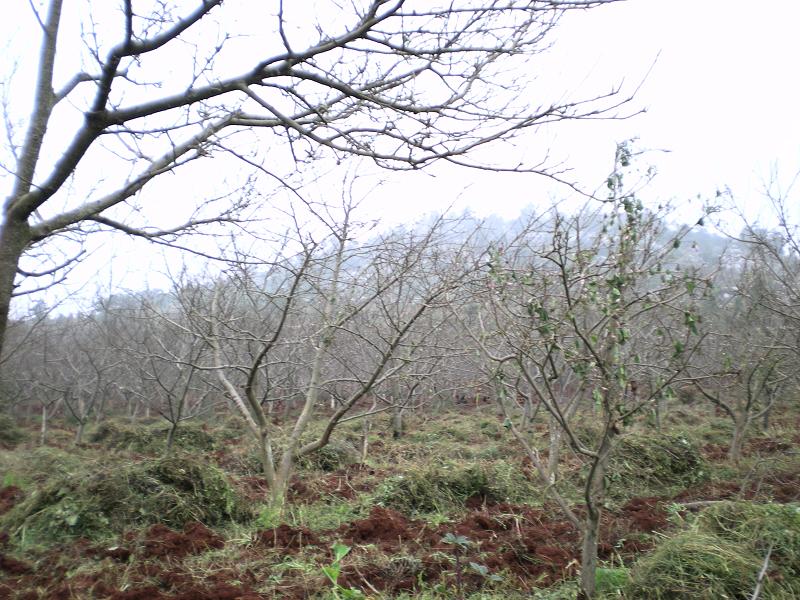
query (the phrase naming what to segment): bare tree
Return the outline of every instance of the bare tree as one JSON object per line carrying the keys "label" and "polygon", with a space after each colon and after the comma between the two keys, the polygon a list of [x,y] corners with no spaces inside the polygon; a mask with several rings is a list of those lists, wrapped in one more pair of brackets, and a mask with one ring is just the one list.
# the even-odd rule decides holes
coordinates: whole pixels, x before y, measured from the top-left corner
{"label": "bare tree", "polygon": [[[442,255],[447,245],[447,220],[439,219],[425,231],[404,236],[391,234],[363,245],[355,242],[357,228],[350,203],[343,205],[342,218],[325,219],[331,238],[306,248],[295,262],[276,263],[285,277],[274,277],[270,286],[256,285],[265,279],[251,275],[232,277],[230,287],[220,281],[213,291],[214,300],[205,335],[214,352],[214,369],[259,444],[264,472],[270,488],[272,506],[277,510],[283,509],[287,487],[297,460],[326,446],[340,423],[373,414],[377,407],[360,411],[360,402],[408,367],[436,328],[436,323],[423,322],[421,317],[435,310],[450,290],[475,267],[467,262],[456,269]],[[302,402],[298,416],[286,424],[275,425],[265,409],[270,399],[270,372],[288,356],[283,349],[303,347],[304,353],[290,352],[291,360],[300,360]],[[309,426],[315,416],[322,416],[322,431],[308,439]],[[255,308],[255,319],[244,319],[244,307],[249,304]],[[320,414],[320,403],[324,399],[332,402],[328,410]]]}
{"label": "bare tree", "polygon": [[[499,247],[494,251],[487,276],[489,308],[472,334],[485,356],[495,364],[495,379],[508,428],[525,449],[544,484],[570,520],[582,533],[581,589],[586,598],[594,597],[600,520],[606,493],[606,471],[617,443],[629,423],[667,389],[687,378],[687,365],[702,340],[692,302],[704,287],[702,279],[670,262],[669,256],[688,229],[670,237],[663,236],[661,215],[646,211],[635,195],[639,184],[623,187],[623,175],[633,157],[628,145],[619,145],[613,175],[608,179],[609,205],[595,209],[595,221],[586,223],[587,215],[565,216],[555,213],[549,223],[543,221],[511,242],[522,249]],[[558,491],[558,486],[535,444],[515,422],[505,399],[512,393],[520,392],[519,379],[562,431],[573,451],[585,461],[588,471],[583,483],[585,515],[579,518]],[[576,400],[592,406],[598,430],[591,440],[579,434],[570,416]]]}
{"label": "bare tree", "polygon": [[[240,6],[216,0],[197,0],[187,13],[170,3],[149,4],[144,10],[131,0],[121,1],[121,11],[93,5],[73,31],[64,28],[62,14],[81,5],[47,0],[41,10],[31,1],[42,35],[30,114],[16,131],[17,87],[4,80],[10,154],[2,159],[3,170],[13,175],[12,189],[4,202],[0,230],[0,344],[4,338],[12,298],[61,281],[67,268],[80,257],[82,240],[98,231],[115,232],[185,248],[176,236],[210,224],[239,221],[253,192],[227,192],[186,209],[177,223],[161,205],[147,213],[146,206],[165,192],[153,189],[155,179],[166,173],[198,173],[189,165],[214,157],[219,166],[232,159],[273,182],[321,157],[337,161],[357,155],[389,169],[420,169],[437,160],[478,168],[536,173],[559,179],[559,172],[536,159],[533,164],[499,164],[479,152],[485,144],[507,141],[533,128],[566,120],[611,117],[627,101],[614,90],[588,98],[564,99],[559,93],[532,107],[522,82],[530,71],[529,58],[547,48],[554,25],[567,12],[600,6],[617,0],[532,0],[435,2],[424,0],[377,0],[355,3],[318,0],[310,11],[308,5],[278,1]],[[66,242],[78,243],[74,256],[63,249]]]}
{"label": "bare tree", "polygon": [[740,460],[744,444],[753,424],[766,417],[796,379],[796,339],[791,318],[787,318],[784,310],[777,310],[776,299],[784,296],[780,280],[769,275],[771,269],[763,262],[769,258],[761,244],[745,245],[745,254],[732,262],[729,285],[718,286],[713,302],[706,311],[705,326],[710,332],[706,350],[693,361],[693,386],[709,401],[731,420],[734,428],[727,457],[736,462]]}

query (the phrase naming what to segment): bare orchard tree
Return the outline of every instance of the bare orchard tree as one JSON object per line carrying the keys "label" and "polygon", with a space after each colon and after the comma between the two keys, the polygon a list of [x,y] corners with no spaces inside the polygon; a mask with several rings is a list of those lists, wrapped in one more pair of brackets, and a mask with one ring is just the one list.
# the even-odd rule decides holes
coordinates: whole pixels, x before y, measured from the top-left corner
{"label": "bare orchard tree", "polygon": [[103,322],[103,313],[95,309],[94,312],[77,316],[68,320],[65,334],[61,336],[65,388],[64,401],[67,411],[77,423],[74,441],[76,445],[82,443],[85,427],[97,411],[101,410],[109,395],[114,393],[114,376],[122,361],[122,353],[115,352],[113,343],[109,336],[110,331]]}
{"label": "bare orchard tree", "polygon": [[[737,207],[734,197],[728,198],[744,224],[743,230],[738,236],[730,236],[750,247],[747,260],[762,273],[760,281],[768,283],[758,286],[758,305],[781,319],[788,335],[794,336],[793,350],[800,357],[800,213],[798,213],[797,186],[800,176],[799,171],[786,188],[780,185],[778,174],[774,174],[766,186],[764,194],[768,208],[767,214],[773,222],[769,228],[752,221]],[[752,302],[747,289],[739,289],[740,295]]]}
{"label": "bare orchard tree", "polygon": [[64,317],[53,320],[48,319],[35,324],[25,337],[25,343],[18,346],[16,350],[3,365],[3,378],[15,393],[16,407],[15,411],[18,417],[24,413],[33,418],[38,414],[40,418],[39,444],[46,445],[51,419],[60,412],[66,399],[74,395],[76,384],[74,370],[69,362],[73,350],[65,342],[69,337],[72,318]]}
{"label": "bare orchard tree", "polygon": [[775,309],[774,300],[782,296],[780,280],[770,276],[770,270],[763,261],[769,258],[758,243],[745,248],[746,253],[737,260],[731,268],[729,285],[719,286],[707,313],[705,327],[711,332],[706,350],[693,361],[693,385],[702,395],[731,420],[733,428],[728,455],[729,459],[739,462],[744,444],[753,425],[768,415],[775,405],[797,381],[797,367],[796,338],[791,319]]}
{"label": "bare orchard tree", "polygon": [[[346,205],[340,222],[329,221],[330,239],[307,248],[295,262],[289,261],[279,266],[285,277],[275,278],[270,286],[255,285],[264,278],[236,276],[217,284],[206,336],[214,352],[214,369],[260,445],[261,458],[274,510],[283,510],[288,483],[298,459],[326,446],[338,425],[355,417],[369,416],[373,409],[360,410],[359,402],[411,365],[437,326],[421,317],[435,310],[453,287],[475,267],[469,263],[454,268],[447,247],[448,221],[440,219],[422,233],[391,234],[366,243],[353,242],[357,229],[352,220],[352,206]],[[270,373],[288,356],[301,361],[302,398],[299,415],[285,424],[276,425],[265,411],[270,395]],[[309,423],[322,414],[322,431],[308,438]],[[244,319],[247,305],[255,308],[255,319]],[[321,400],[332,399],[333,405],[321,413]],[[305,349],[302,353],[285,351],[298,347]]]}
{"label": "bare orchard tree", "polygon": [[124,311],[127,322],[126,335],[119,340],[139,381],[137,389],[130,391],[144,403],[149,403],[169,425],[166,442],[166,451],[171,452],[180,424],[208,413],[214,406],[209,400],[217,391],[210,383],[210,374],[201,370],[200,366],[209,350],[203,340],[191,332],[191,321],[204,299],[201,289],[179,279],[169,293],[161,294],[154,299],[141,294],[133,310]]}
{"label": "bare orchard tree", "polygon": [[[162,244],[176,243],[176,236],[204,225],[240,219],[248,194],[209,194],[206,205],[193,203],[174,216],[180,201],[165,210],[160,198],[180,195],[199,172],[189,165],[215,157],[215,171],[225,173],[226,157],[273,181],[327,155],[333,162],[359,155],[389,169],[420,169],[439,159],[465,166],[559,176],[536,158],[532,164],[502,164],[480,159],[478,149],[489,143],[507,141],[531,128],[566,120],[615,116],[616,109],[629,100],[615,90],[588,98],[565,99],[560,92],[533,106],[522,82],[533,79],[530,58],[549,47],[554,26],[565,13],[600,6],[617,0],[461,0],[455,3],[424,0],[377,0],[349,3],[327,0],[305,3],[205,0],[180,3],[89,3],[43,0],[30,3],[43,38],[37,63],[24,71],[32,74],[32,109],[25,85],[3,80],[9,153],[1,158],[3,170],[14,175],[0,220],[0,344],[4,338],[11,298],[61,280],[86,236],[102,231],[116,231]],[[165,173],[188,176],[165,191],[153,182]],[[66,241],[77,243],[75,254],[63,256]]]}
{"label": "bare orchard tree", "polygon": [[[678,268],[669,256],[686,230],[673,237],[665,237],[660,229],[661,216],[645,210],[635,194],[622,187],[622,174],[632,157],[625,144],[618,149],[614,173],[609,180],[609,203],[590,226],[583,222],[587,215],[563,216],[556,213],[549,222],[548,235],[523,235],[513,242],[524,247],[522,251],[497,248],[490,263],[487,298],[491,309],[483,318],[484,329],[472,335],[495,365],[500,397],[509,389],[508,383],[521,376],[538,403],[552,416],[575,453],[585,461],[588,471],[583,483],[585,515],[581,517],[566,504],[531,438],[521,431],[509,413],[506,425],[524,447],[549,491],[582,535],[581,589],[586,598],[594,597],[600,520],[606,493],[606,470],[616,445],[629,423],[670,387],[685,379],[687,362],[702,341],[692,300],[704,287],[695,275]],[[591,441],[577,434],[568,404],[576,391],[584,404],[594,407],[598,430]],[[577,390],[565,390],[570,380]]]}

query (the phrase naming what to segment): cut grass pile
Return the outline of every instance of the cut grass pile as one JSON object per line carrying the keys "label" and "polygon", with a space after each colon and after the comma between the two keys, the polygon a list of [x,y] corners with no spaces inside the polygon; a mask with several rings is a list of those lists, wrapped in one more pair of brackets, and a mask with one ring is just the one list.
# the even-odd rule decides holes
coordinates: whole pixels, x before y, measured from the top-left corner
{"label": "cut grass pile", "polygon": [[301,469],[310,470],[316,470],[328,473],[333,472],[359,462],[359,455],[355,447],[346,442],[338,441],[334,441],[312,453],[301,458],[298,465]]}
{"label": "cut grass pile", "polygon": [[0,519],[0,530],[8,530],[17,541],[54,543],[57,539],[80,537],[99,539],[120,533],[129,527],[159,523],[172,527],[181,527],[189,521],[199,521],[207,525],[218,525],[226,522],[247,520],[251,516],[243,501],[229,485],[222,471],[187,456],[176,455],[133,463],[120,464],[113,467],[55,476]]}
{"label": "cut grass pile", "polygon": [[483,461],[471,463],[448,462],[409,469],[405,474],[389,478],[377,488],[374,498],[375,503],[409,514],[447,512],[463,508],[468,499],[518,503],[536,501],[541,497],[535,484],[528,479],[520,467],[511,463]]}
{"label": "cut grass pile", "polygon": [[[90,443],[96,443],[110,449],[142,453],[158,453],[165,451],[169,427],[162,423],[151,425],[137,425],[127,424],[116,421],[106,421],[98,426],[90,435],[88,439]],[[183,423],[177,429],[173,443],[175,448],[179,448],[187,451],[209,451],[214,449],[216,445],[216,439],[199,423]]]}
{"label": "cut grass pile", "polygon": [[0,448],[13,448],[20,443],[27,439],[27,434],[22,428],[18,427],[15,421],[6,414],[0,413]]}
{"label": "cut grass pile", "polygon": [[756,586],[757,578],[768,552],[770,556],[762,597],[780,600],[800,597],[800,505],[755,504],[748,502],[721,502],[706,509],[684,530],[665,540],[649,555],[639,560],[631,572],[631,582],[625,589],[625,597],[646,600],[709,600],[721,598],[750,598]]}
{"label": "cut grass pile", "polygon": [[643,492],[656,489],[663,493],[665,488],[671,486],[682,488],[705,480],[708,476],[708,469],[698,449],[686,436],[651,433],[638,433],[623,437],[611,458],[607,475],[610,494],[621,493],[628,495],[637,490]]}

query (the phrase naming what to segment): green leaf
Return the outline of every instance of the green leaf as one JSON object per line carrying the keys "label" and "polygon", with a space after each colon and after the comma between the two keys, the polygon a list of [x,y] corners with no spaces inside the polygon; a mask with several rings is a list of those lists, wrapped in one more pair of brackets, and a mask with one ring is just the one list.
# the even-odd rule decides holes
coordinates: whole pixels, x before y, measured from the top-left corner
{"label": "green leaf", "polygon": [[684,316],[685,324],[689,329],[692,333],[696,335],[698,333],[696,325],[696,320],[694,316],[689,312],[685,310]]}
{"label": "green leaf", "polygon": [[331,582],[332,584],[336,585],[339,576],[341,571],[340,566],[337,564],[327,566],[323,566],[321,569]]}
{"label": "green leaf", "polygon": [[466,548],[471,543],[467,537],[460,535],[456,535],[452,533],[447,533],[442,539],[443,543],[461,547],[462,548]]}
{"label": "green leaf", "polygon": [[336,542],[332,547],[334,555],[334,562],[340,562],[350,551],[352,547]]}
{"label": "green leaf", "polygon": [[483,577],[485,577],[488,575],[489,571],[488,567],[485,565],[473,562],[470,562],[469,565],[472,570]]}

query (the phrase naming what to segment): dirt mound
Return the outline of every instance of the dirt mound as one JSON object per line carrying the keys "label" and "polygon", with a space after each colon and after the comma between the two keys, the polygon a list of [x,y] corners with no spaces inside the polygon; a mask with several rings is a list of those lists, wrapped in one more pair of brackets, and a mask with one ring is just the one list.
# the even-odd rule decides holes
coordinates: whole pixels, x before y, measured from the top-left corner
{"label": "dirt mound", "polygon": [[318,544],[319,542],[315,534],[305,527],[293,527],[286,524],[282,524],[277,527],[265,530],[261,530],[256,533],[254,542],[258,545],[278,549],[287,549],[298,550],[305,546]]}
{"label": "dirt mound", "polygon": [[24,495],[23,491],[19,488],[13,485],[0,488],[0,515],[1,515],[9,511]]}
{"label": "dirt mound", "polygon": [[0,554],[0,570],[11,575],[24,575],[32,570],[28,564],[1,553]]}
{"label": "dirt mound", "polygon": [[149,586],[140,588],[117,592],[110,596],[110,600],[161,600],[167,598],[157,587]]}
{"label": "dirt mound", "polygon": [[746,454],[750,454],[754,453],[761,454],[774,454],[786,452],[792,449],[792,445],[789,443],[783,440],[772,438],[751,438],[746,445]]}
{"label": "dirt mound", "polygon": [[173,530],[161,524],[153,525],[146,531],[142,545],[142,556],[147,557],[180,558],[192,554],[198,554],[211,549],[219,549],[224,547],[224,540],[200,522],[188,522],[182,532]]}
{"label": "dirt mound", "polygon": [[415,525],[400,513],[391,509],[375,506],[371,511],[368,517],[342,526],[337,530],[338,535],[349,545],[355,544],[372,543],[383,545],[389,545],[414,539],[420,531],[419,524]]}
{"label": "dirt mound", "polygon": [[641,497],[639,498],[633,498],[622,507],[620,518],[622,521],[626,522],[632,531],[636,531],[650,533],[666,529],[668,525],[667,514],[663,507],[663,501],[657,497]]}

